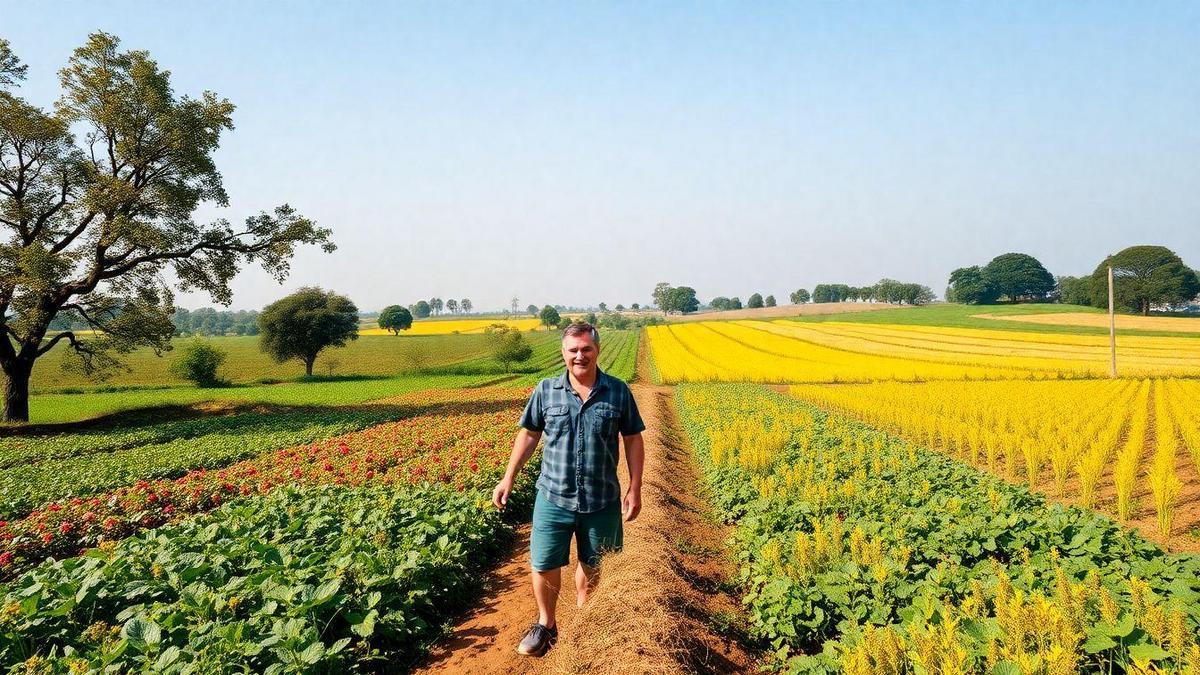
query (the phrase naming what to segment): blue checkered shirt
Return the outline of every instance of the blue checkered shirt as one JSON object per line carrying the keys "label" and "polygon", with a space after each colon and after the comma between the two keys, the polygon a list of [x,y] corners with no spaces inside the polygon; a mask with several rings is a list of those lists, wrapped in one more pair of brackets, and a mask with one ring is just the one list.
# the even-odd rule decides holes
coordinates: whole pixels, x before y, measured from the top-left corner
{"label": "blue checkered shirt", "polygon": [[533,391],[519,424],[530,431],[543,433],[543,450],[540,476],[536,485],[546,498],[565,509],[581,513],[601,511],[621,498],[617,472],[619,457],[618,434],[628,436],[642,432],[645,427],[630,389],[624,381],[599,371],[587,401],[582,401],[569,382],[566,371],[562,375],[542,380]]}

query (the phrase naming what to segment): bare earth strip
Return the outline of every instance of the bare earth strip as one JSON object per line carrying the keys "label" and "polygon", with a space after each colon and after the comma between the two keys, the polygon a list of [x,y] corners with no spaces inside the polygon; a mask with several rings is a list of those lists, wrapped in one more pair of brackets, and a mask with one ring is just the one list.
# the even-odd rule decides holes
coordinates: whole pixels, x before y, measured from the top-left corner
{"label": "bare earth strip", "polygon": [[819,303],[799,305],[787,305],[749,309],[721,311],[709,311],[683,315],[672,315],[666,317],[668,321],[701,321],[786,318],[790,317],[860,312],[914,307],[910,305],[902,305],[878,302],[839,302],[837,303]]}
{"label": "bare earth strip", "polygon": [[576,610],[570,581],[559,602],[559,643],[544,659],[517,656],[514,649],[524,630],[536,619],[536,608],[530,591],[526,527],[506,561],[491,575],[479,605],[461,620],[416,673],[586,673],[590,675],[682,673],[741,673],[755,670],[754,654],[735,639],[719,634],[712,626],[719,621],[723,626],[741,614],[739,601],[727,592],[725,582],[733,573],[733,562],[727,559],[721,549],[728,532],[705,517],[707,505],[698,491],[699,477],[675,415],[671,388],[639,385],[632,387],[647,426],[643,508],[640,518],[626,525],[625,551],[605,557],[602,581],[584,608]]}
{"label": "bare earth strip", "polygon": [[[976,318],[1004,321],[1014,321],[1037,324],[1092,327],[1108,327],[1109,321],[1107,314],[1090,313],[1065,312],[1059,313],[1019,315],[998,315],[987,313],[972,315]],[[1116,315],[1116,328],[1128,330],[1148,330],[1193,333],[1200,333],[1200,318],[1121,315]]]}

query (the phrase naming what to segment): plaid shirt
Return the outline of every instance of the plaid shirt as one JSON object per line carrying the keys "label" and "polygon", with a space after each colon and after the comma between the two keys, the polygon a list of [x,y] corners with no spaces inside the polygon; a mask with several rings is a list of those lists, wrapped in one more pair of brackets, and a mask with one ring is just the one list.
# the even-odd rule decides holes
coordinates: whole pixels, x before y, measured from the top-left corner
{"label": "plaid shirt", "polygon": [[627,437],[646,429],[627,383],[600,371],[587,401],[582,401],[571,385],[566,371],[560,376],[543,379],[533,391],[519,423],[525,429],[544,434],[541,472],[536,487],[552,502],[568,510],[583,513],[599,511],[621,498],[617,474],[619,455],[618,433]]}

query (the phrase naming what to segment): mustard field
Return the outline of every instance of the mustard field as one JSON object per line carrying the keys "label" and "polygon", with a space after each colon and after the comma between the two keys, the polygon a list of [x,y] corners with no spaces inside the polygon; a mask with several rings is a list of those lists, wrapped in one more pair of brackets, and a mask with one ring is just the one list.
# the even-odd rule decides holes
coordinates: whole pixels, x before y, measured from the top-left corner
{"label": "mustard field", "polygon": [[[796,383],[949,380],[1052,379],[1108,376],[1109,349],[1107,336],[930,326],[828,322],[814,323],[780,320],[770,321],[701,322],[647,327],[648,340],[659,376],[666,383],[727,381],[731,382]],[[1200,375],[1200,342],[1189,337],[1117,336],[1119,374],[1131,377]]]}

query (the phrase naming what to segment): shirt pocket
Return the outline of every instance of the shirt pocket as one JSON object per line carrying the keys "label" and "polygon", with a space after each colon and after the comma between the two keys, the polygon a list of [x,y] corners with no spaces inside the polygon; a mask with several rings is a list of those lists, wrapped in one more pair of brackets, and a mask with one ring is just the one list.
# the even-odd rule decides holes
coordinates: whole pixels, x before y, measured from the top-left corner
{"label": "shirt pocket", "polygon": [[619,410],[610,405],[596,406],[593,411],[593,416],[594,430],[606,439],[612,438],[617,433],[620,414]]}
{"label": "shirt pocket", "polygon": [[567,405],[550,405],[545,408],[543,413],[545,422],[545,432],[552,438],[559,438],[567,435],[570,431],[571,418]]}

